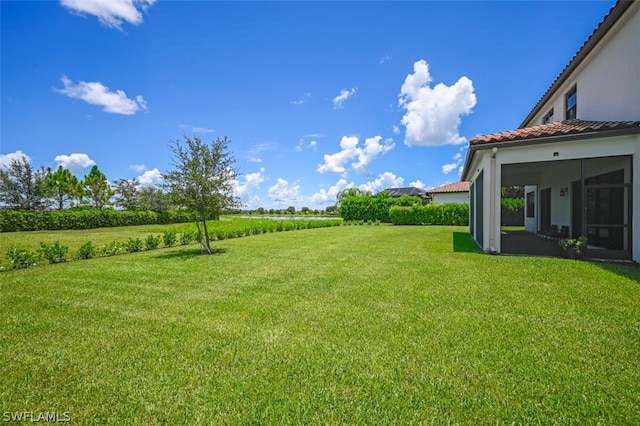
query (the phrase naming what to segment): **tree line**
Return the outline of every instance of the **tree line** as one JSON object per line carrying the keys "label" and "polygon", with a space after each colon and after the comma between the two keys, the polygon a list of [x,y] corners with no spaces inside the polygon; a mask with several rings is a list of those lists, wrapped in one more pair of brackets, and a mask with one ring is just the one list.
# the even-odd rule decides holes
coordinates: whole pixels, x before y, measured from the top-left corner
{"label": "tree line", "polygon": [[80,206],[88,206],[100,209],[114,206],[124,210],[164,212],[172,209],[172,205],[166,192],[157,186],[140,187],[137,180],[118,179],[112,186],[96,164],[82,179],[78,179],[71,171],[61,166],[54,170],[42,167],[35,169],[24,155],[14,160],[4,169],[0,169],[0,200],[2,207],[6,209],[27,211],[60,210]]}

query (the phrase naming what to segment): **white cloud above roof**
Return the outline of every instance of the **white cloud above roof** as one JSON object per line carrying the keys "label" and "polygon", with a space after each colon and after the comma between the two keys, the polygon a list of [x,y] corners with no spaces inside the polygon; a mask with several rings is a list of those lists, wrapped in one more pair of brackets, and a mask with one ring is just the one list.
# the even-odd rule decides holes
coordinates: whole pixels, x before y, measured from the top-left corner
{"label": "white cloud above roof", "polygon": [[429,65],[424,59],[414,63],[414,72],[406,77],[399,95],[399,105],[407,111],[400,121],[406,128],[404,143],[409,146],[438,146],[450,144],[460,144],[466,142],[466,138],[459,135],[459,127],[461,123],[461,116],[470,114],[473,108],[477,103],[472,81],[464,76],[451,86],[440,83],[431,88],[430,84],[433,80],[429,70]]}
{"label": "white cloud above roof", "polygon": [[146,102],[142,96],[137,96],[133,99],[128,98],[125,92],[121,90],[111,92],[108,87],[99,82],[88,82],[80,81],[75,85],[68,77],[64,76],[60,78],[65,87],[62,89],[54,89],[59,93],[63,94],[72,98],[80,99],[90,104],[95,105],[102,106],[105,112],[127,115],[132,115],[141,110],[146,110],[147,106]]}
{"label": "white cloud above roof", "polygon": [[143,22],[142,12],[144,12],[156,2],[156,0],[60,0],[60,4],[75,13],[83,15],[86,14],[96,16],[102,24],[114,28],[121,29],[122,23],[125,21],[133,25],[138,25]]}
{"label": "white cloud above roof", "polygon": [[403,186],[404,180],[402,177],[397,177],[394,173],[390,172],[385,172],[381,174],[374,180],[361,185],[359,185],[359,189],[370,192],[374,194],[380,191],[388,188],[401,187]]}
{"label": "white cloud above roof", "polygon": [[418,180],[411,182],[409,185],[409,187],[414,187],[422,189],[426,189],[426,185],[421,181],[419,180]]}

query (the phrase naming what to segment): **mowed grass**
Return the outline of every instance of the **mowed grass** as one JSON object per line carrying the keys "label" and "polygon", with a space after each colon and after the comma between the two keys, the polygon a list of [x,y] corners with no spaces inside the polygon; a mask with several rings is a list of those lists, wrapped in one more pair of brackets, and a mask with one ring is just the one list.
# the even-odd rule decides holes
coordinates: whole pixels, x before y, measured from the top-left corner
{"label": "mowed grass", "polygon": [[640,424],[640,269],[560,259],[494,256],[478,253],[459,227],[344,226],[340,227],[265,234],[213,243],[226,253],[202,257],[196,245],[0,273],[0,372],[0,411],[69,412],[72,423],[121,424],[611,424]]}

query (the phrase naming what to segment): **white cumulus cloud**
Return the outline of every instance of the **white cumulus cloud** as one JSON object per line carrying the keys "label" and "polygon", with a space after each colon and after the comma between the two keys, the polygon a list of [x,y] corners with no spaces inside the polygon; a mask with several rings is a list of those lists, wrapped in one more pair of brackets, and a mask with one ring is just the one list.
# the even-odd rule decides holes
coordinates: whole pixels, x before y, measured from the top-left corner
{"label": "white cumulus cloud", "polygon": [[90,158],[87,154],[83,153],[73,153],[69,155],[59,155],[54,158],[54,161],[60,166],[67,169],[73,173],[77,173],[90,166],[96,165],[96,162]]}
{"label": "white cumulus cloud", "polygon": [[68,77],[64,76],[60,78],[65,87],[62,89],[56,89],[56,91],[72,98],[80,99],[90,104],[95,105],[102,106],[105,112],[127,115],[132,115],[141,110],[147,110],[147,105],[142,96],[137,96],[133,99],[128,98],[125,92],[121,90],[114,92],[109,91],[109,88],[98,82],[88,82],[80,81],[75,85]]}
{"label": "white cumulus cloud", "polygon": [[233,187],[234,195],[240,198],[244,202],[248,201],[248,196],[252,194],[255,189],[259,188],[259,185],[264,181],[264,177],[265,167],[259,169],[259,171],[254,173],[249,173],[242,176],[244,178],[244,182],[240,184],[240,180],[235,180],[233,183]]}
{"label": "white cumulus cloud", "polygon": [[14,160],[19,161],[23,159],[28,163],[31,163],[31,158],[20,150],[14,152],[6,154],[0,154],[0,169],[6,169]]}
{"label": "white cumulus cloud", "polygon": [[333,99],[334,109],[338,109],[343,107],[342,106],[343,102],[345,101],[355,94],[357,90],[355,87],[349,90],[345,89],[341,90],[340,94],[334,98]]}
{"label": "white cumulus cloud", "polygon": [[130,165],[129,168],[130,169],[139,173],[141,173],[147,170],[147,167],[143,164],[132,164],[134,165]]}
{"label": "white cumulus cloud", "polygon": [[359,141],[358,137],[352,136],[343,136],[340,142],[341,151],[333,154],[324,154],[324,163],[318,165],[317,170],[320,173],[337,173],[345,176],[347,172],[346,165],[349,161],[357,158],[357,161],[350,164],[353,169],[360,175],[367,175],[366,167],[378,156],[384,154],[394,148],[395,145],[392,139],[387,139],[382,145],[380,142],[382,138],[379,136],[365,139],[364,148],[358,147]]}
{"label": "white cumulus cloud", "polygon": [[101,23],[109,27],[120,29],[123,22],[125,21],[133,25],[139,25],[143,20],[142,13],[155,3],[157,0],[60,0],[61,5],[78,14],[87,14],[96,16]]}
{"label": "white cumulus cloud", "polygon": [[338,193],[347,188],[355,186],[353,182],[347,183],[345,179],[341,178],[335,185],[333,185],[327,190],[323,188],[319,191],[309,197],[309,203],[314,206],[325,207],[329,205],[334,205],[336,202]]}
{"label": "white cumulus cloud", "polygon": [[280,207],[299,206],[304,201],[304,197],[300,193],[300,185],[294,185],[290,186],[288,181],[279,177],[276,184],[269,188],[268,193],[269,199]]}
{"label": "white cumulus cloud", "polygon": [[399,94],[399,105],[407,111],[400,122],[406,127],[404,143],[409,146],[435,146],[464,143],[466,139],[458,134],[461,121],[461,116],[470,114],[477,103],[472,81],[464,76],[451,86],[440,83],[431,88],[432,77],[429,71],[429,64],[423,60],[414,63],[414,73],[407,76]]}
{"label": "white cumulus cloud", "polygon": [[404,182],[403,178],[397,176],[391,172],[385,172],[378,176],[375,180],[359,185],[359,189],[370,192],[373,194],[385,189],[397,187],[402,187]]}
{"label": "white cumulus cloud", "polygon": [[409,186],[412,187],[423,189],[426,189],[426,185],[421,181],[420,180],[416,180],[416,181],[410,183]]}
{"label": "white cumulus cloud", "polygon": [[152,186],[159,184],[163,180],[163,176],[157,168],[153,168],[152,170],[147,170],[141,175],[137,177],[139,183],[139,187],[143,187]]}
{"label": "white cumulus cloud", "polygon": [[384,154],[394,148],[395,146],[392,139],[385,140],[384,144],[380,144],[381,136],[377,136],[365,139],[365,147],[358,152],[358,163],[352,163],[352,166],[359,175],[366,175],[367,173],[366,168],[371,162],[374,159],[379,155]]}
{"label": "white cumulus cloud", "polygon": [[445,174],[447,174],[454,170],[457,166],[458,167],[457,163],[449,163],[451,164],[446,164],[442,165],[442,172]]}

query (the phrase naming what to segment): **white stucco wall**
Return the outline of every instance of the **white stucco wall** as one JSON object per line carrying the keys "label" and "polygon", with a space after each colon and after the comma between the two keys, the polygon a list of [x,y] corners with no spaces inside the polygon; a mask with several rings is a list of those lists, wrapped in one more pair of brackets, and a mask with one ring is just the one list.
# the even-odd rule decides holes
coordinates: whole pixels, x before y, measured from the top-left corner
{"label": "white stucco wall", "polygon": [[438,204],[453,203],[460,203],[469,204],[469,192],[457,192],[455,193],[432,193],[432,200]]}
{"label": "white stucco wall", "polygon": [[554,112],[553,121],[565,120],[565,94],[577,84],[577,118],[585,120],[606,121],[631,121],[640,120],[640,49],[640,2],[635,2],[624,15],[601,41],[548,102],[544,104],[538,113],[525,127],[541,124],[544,116],[553,108]]}

